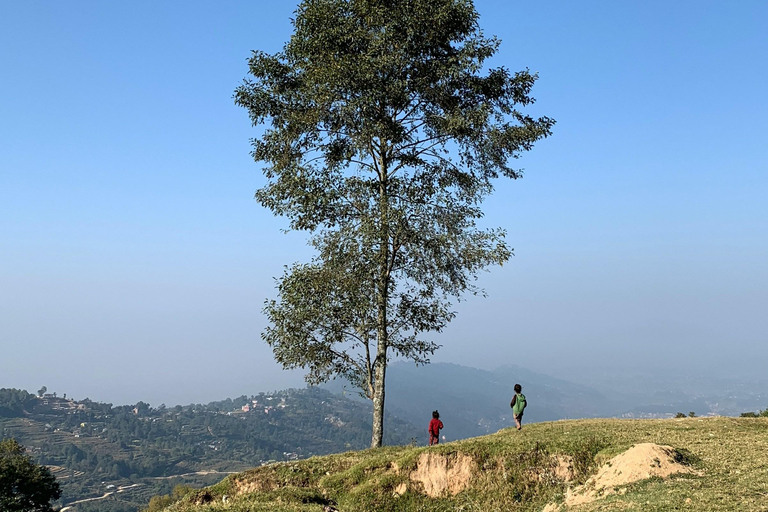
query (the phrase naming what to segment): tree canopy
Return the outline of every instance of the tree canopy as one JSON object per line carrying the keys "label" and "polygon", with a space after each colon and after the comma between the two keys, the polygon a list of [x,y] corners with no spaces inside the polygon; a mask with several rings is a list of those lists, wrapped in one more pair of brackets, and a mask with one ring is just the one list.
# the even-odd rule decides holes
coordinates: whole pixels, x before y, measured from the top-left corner
{"label": "tree canopy", "polygon": [[547,117],[534,118],[520,110],[534,102],[530,94],[537,76],[526,70],[513,73],[503,67],[486,68],[486,61],[497,52],[499,41],[482,33],[472,0],[303,0],[293,19],[294,33],[281,52],[273,55],[255,50],[249,61],[250,76],[235,92],[236,103],[247,109],[254,125],[267,125],[262,135],[253,141],[253,157],[263,163],[267,184],[256,192],[257,200],[276,214],[287,218],[292,229],[310,232],[316,255],[311,262],[292,264],[278,280],[278,298],[267,302],[264,310],[271,323],[262,335],[283,367],[308,369],[307,381],[318,384],[340,374],[358,386],[374,405],[372,447],[382,444],[385,368],[390,357],[403,357],[423,365],[440,346],[428,335],[442,330],[454,317],[452,303],[466,293],[482,293],[475,283],[478,273],[490,265],[505,263],[511,254],[502,229],[479,229],[482,200],[493,191],[493,180],[500,177],[519,178],[522,172],[511,163],[540,139],[549,135],[554,121]]}
{"label": "tree canopy", "polygon": [[55,478],[46,467],[34,463],[30,457],[24,453],[24,447],[13,439],[5,439],[0,442],[0,509],[4,512],[52,512],[51,502],[56,500],[62,495]]}

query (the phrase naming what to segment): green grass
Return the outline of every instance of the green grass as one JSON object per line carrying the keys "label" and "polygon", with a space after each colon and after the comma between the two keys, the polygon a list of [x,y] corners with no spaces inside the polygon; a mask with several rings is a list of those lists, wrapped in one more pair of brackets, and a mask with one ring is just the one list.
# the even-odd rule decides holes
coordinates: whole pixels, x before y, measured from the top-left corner
{"label": "green grass", "polygon": [[[676,447],[683,462],[701,470],[701,476],[678,476],[665,480],[651,479],[628,486],[623,494],[614,494],[578,508],[579,512],[611,510],[651,512],[687,510],[728,511],[768,511],[768,418],[686,418],[669,420],[576,420],[527,425],[521,432],[507,429],[491,435],[428,448],[394,447],[347,453],[261,467],[228,478],[212,487],[194,493],[168,508],[168,512],[261,511],[319,512],[329,503],[341,511],[539,511],[549,502],[562,500],[567,484],[541,477],[556,454],[573,456],[578,481],[583,481],[603,462],[637,443],[650,442]],[[426,451],[448,454],[467,454],[476,462],[478,471],[466,490],[452,497],[428,498],[413,487],[400,497],[394,496],[394,488],[408,480],[409,471],[415,468],[419,455]],[[237,481],[250,484],[253,491],[237,495]],[[197,504],[205,494],[213,501],[206,504]],[[221,502],[224,494],[230,497],[227,503]]]}

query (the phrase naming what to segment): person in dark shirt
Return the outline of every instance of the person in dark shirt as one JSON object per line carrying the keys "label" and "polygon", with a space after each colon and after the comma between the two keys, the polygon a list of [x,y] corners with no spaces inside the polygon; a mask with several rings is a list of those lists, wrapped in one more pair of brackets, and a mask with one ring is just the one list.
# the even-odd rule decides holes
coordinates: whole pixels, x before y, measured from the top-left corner
{"label": "person in dark shirt", "polygon": [[527,405],[527,401],[525,395],[522,394],[522,388],[520,384],[515,384],[514,389],[515,393],[510,404],[513,412],[513,416],[517,430],[521,430],[522,424],[521,426],[524,410]]}
{"label": "person in dark shirt", "polygon": [[436,409],[432,414],[433,417],[429,425],[429,432],[430,436],[429,443],[430,446],[439,444],[439,435],[440,431],[444,426],[442,422],[439,418],[439,413]]}

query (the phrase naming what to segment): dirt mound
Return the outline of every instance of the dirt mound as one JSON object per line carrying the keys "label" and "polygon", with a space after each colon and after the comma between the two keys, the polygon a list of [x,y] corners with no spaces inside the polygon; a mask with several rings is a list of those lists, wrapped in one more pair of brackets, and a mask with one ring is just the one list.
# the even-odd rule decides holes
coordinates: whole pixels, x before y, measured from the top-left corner
{"label": "dirt mound", "polygon": [[641,480],[653,477],[666,478],[674,474],[689,473],[695,472],[689,467],[679,462],[679,454],[674,448],[650,443],[643,443],[634,446],[625,452],[611,459],[587,483],[592,482],[596,488],[609,488],[624,485]]}
{"label": "dirt mound", "polygon": [[421,454],[417,462],[417,467],[410,475],[410,480],[417,483],[421,483],[425,494],[431,497],[437,497],[447,493],[451,495],[456,495],[467,487],[477,470],[477,464],[470,456],[461,454],[447,455],[436,453],[426,452]]}
{"label": "dirt mound", "polygon": [[[566,507],[592,502],[602,496],[615,493],[617,488],[635,482],[653,477],[666,478],[675,474],[686,474],[697,473],[692,468],[680,462],[680,456],[674,448],[650,443],[642,443],[634,446],[606,462],[595,475],[589,478],[585,484],[573,490],[568,490],[565,500]],[[544,512],[554,512],[562,509],[562,505],[550,504],[545,507]]]}

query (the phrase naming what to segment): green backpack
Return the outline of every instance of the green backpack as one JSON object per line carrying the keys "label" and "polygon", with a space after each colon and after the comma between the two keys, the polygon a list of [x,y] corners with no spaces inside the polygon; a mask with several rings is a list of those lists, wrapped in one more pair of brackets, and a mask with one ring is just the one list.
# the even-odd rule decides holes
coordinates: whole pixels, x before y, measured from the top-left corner
{"label": "green backpack", "polygon": [[512,409],[514,414],[517,415],[522,414],[527,404],[525,396],[521,393],[516,395],[516,399],[514,405]]}

